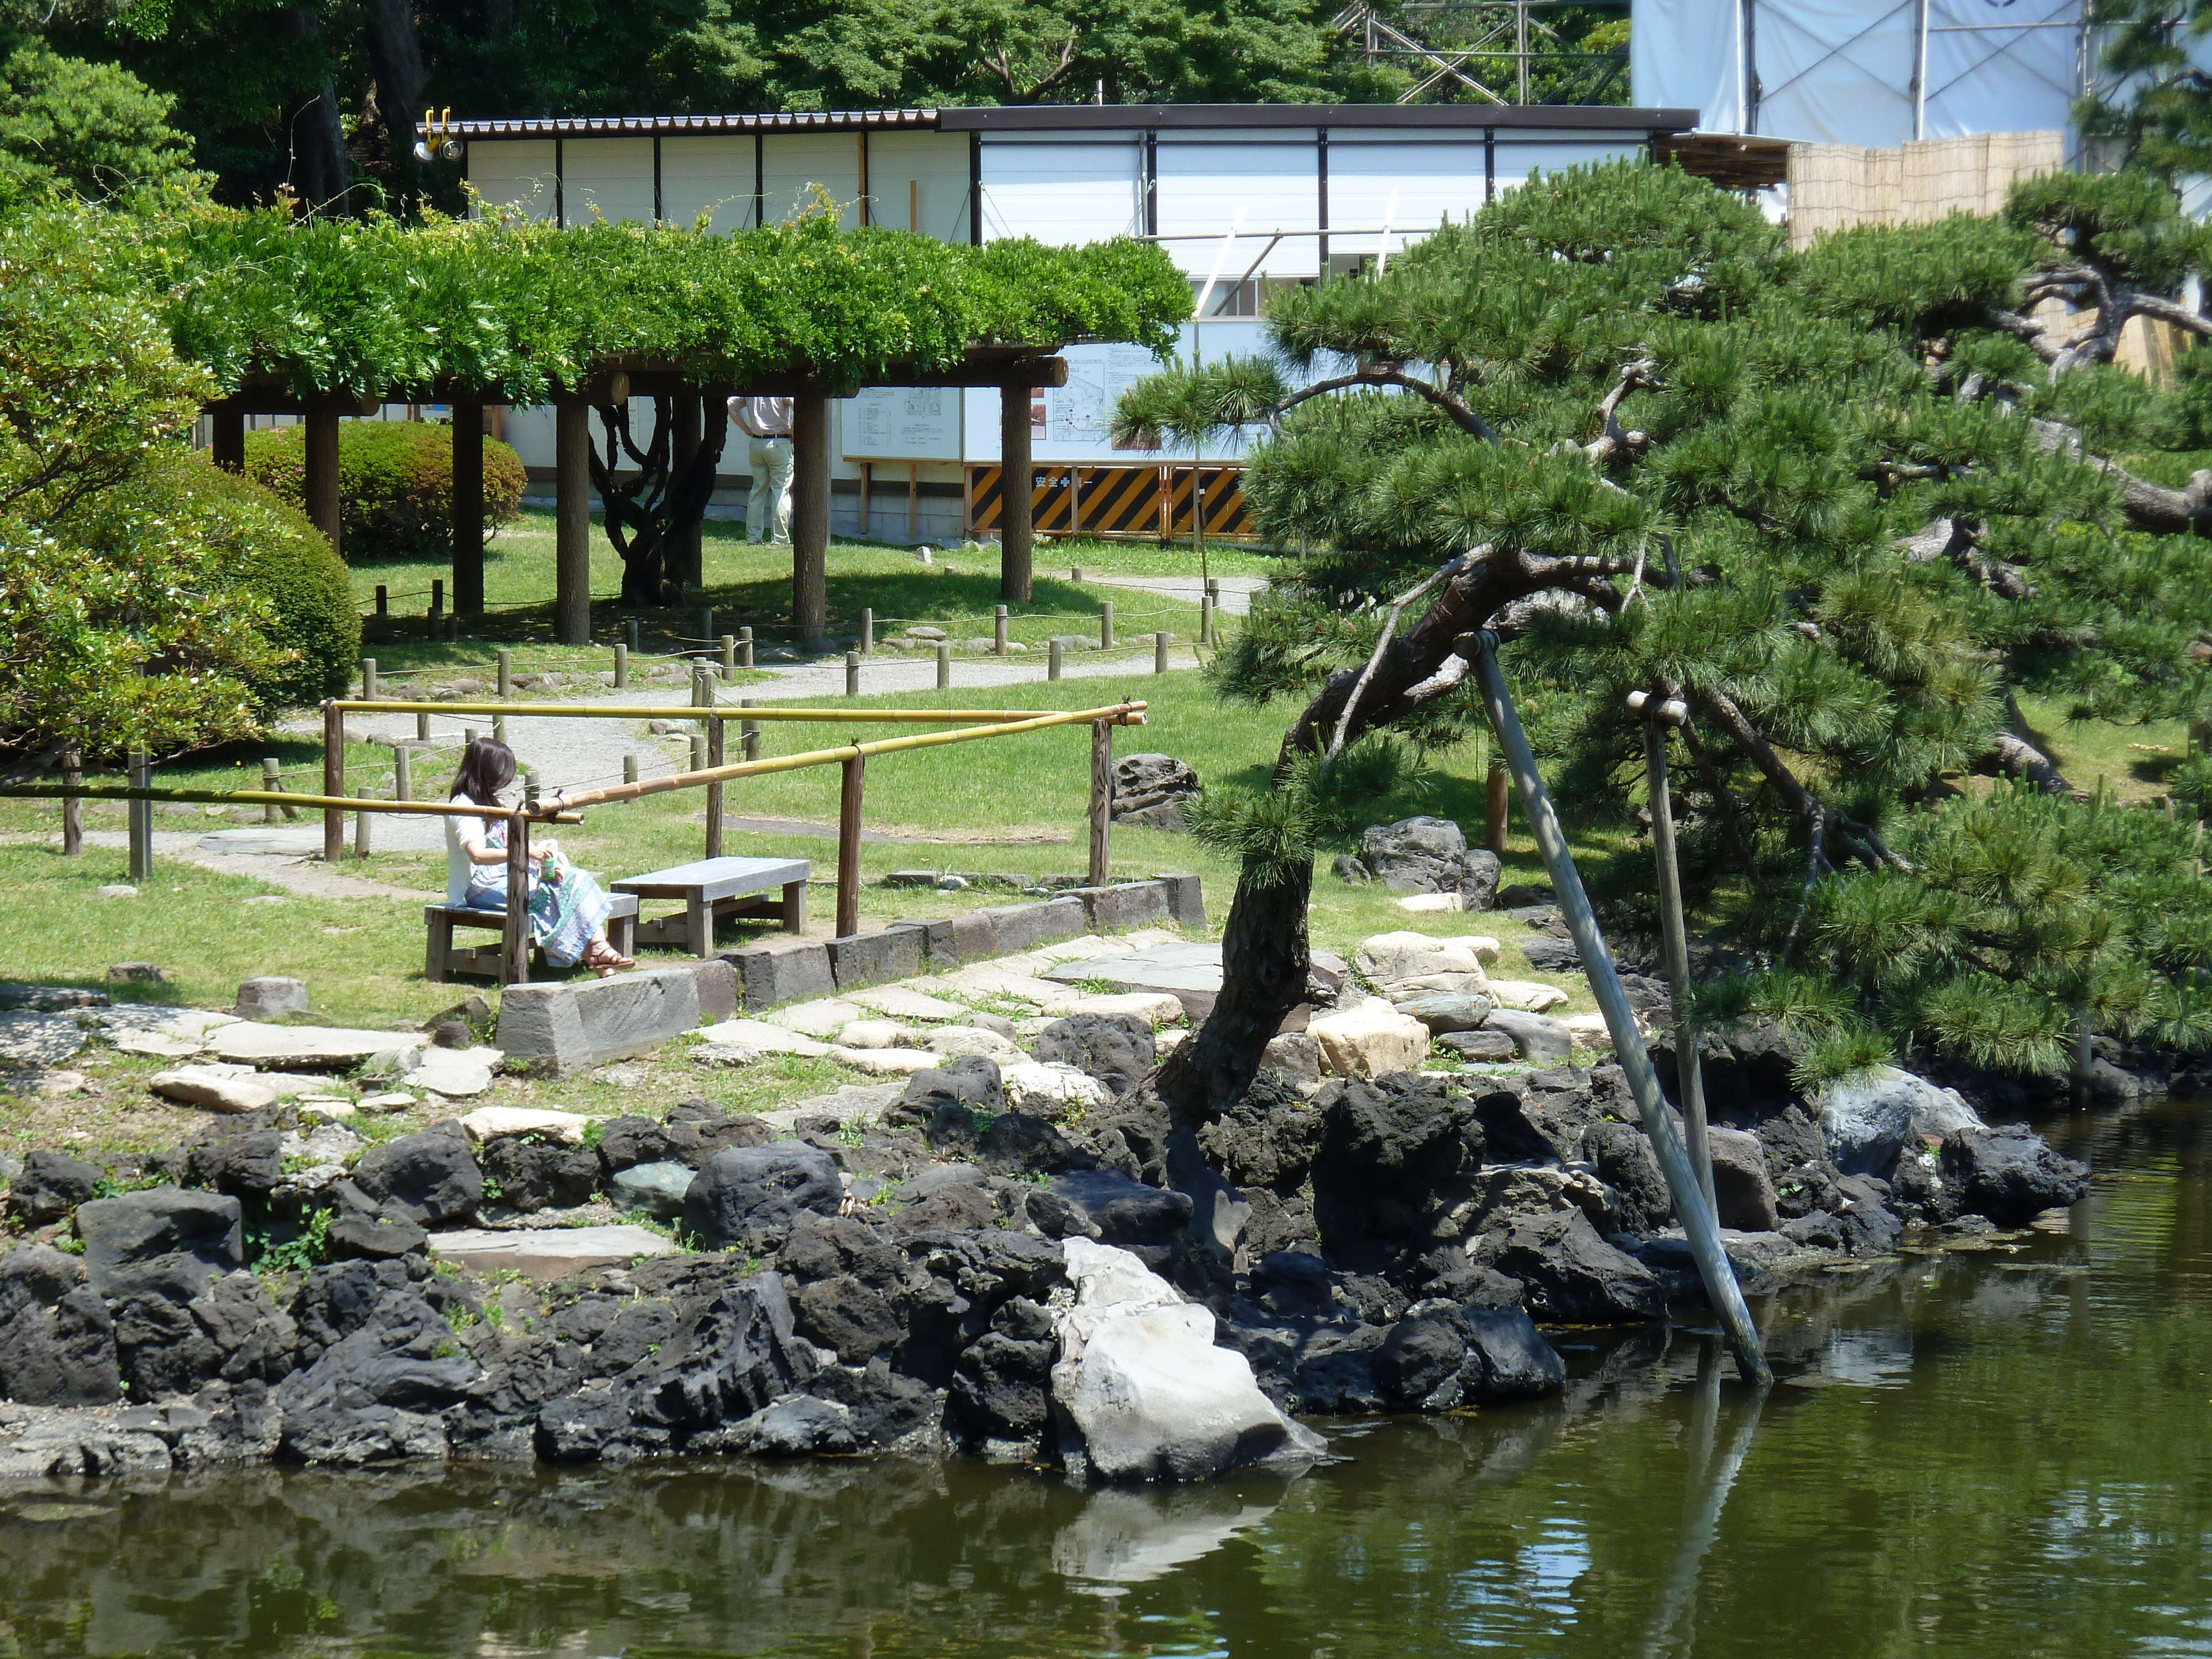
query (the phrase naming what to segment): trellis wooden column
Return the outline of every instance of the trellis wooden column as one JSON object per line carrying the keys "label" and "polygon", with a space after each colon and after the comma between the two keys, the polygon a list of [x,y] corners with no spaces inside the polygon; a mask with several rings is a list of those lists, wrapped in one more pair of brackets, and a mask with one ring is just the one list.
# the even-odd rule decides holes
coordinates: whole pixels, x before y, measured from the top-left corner
{"label": "trellis wooden column", "polygon": [[830,537],[830,468],[828,399],[816,393],[793,398],[793,495],[792,524],[793,557],[793,626],[801,645],[811,647],[826,636],[826,554]]}
{"label": "trellis wooden column", "polygon": [[334,550],[341,552],[338,410],[328,404],[310,404],[304,412],[304,495],[307,517],[325,536]]}
{"label": "trellis wooden column", "polygon": [[556,403],[556,582],[555,636],[559,644],[580,645],[590,642],[589,407],[573,398]]}
{"label": "trellis wooden column", "polygon": [[[702,447],[702,409],[708,399],[697,392],[684,392],[673,398],[673,463],[675,477],[680,478],[689,471]],[[665,579],[679,586],[696,589],[702,584],[702,525],[696,523],[681,532],[663,562]]]}
{"label": "trellis wooden column", "polygon": [[451,519],[453,610],[457,616],[478,616],[483,610],[483,473],[484,407],[480,402],[455,399],[450,404],[453,482]]}
{"label": "trellis wooden column", "polygon": [[1001,573],[1000,599],[1008,604],[1029,604],[1033,596],[1031,387],[1026,381],[1001,386]]}

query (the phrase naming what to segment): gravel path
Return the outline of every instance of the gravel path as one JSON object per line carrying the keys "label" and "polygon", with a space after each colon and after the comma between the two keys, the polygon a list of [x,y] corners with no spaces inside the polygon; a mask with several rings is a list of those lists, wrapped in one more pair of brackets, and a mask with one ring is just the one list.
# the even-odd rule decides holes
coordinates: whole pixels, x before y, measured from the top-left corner
{"label": "gravel path", "polygon": [[[1085,570],[1085,581],[1173,597],[1195,605],[1204,595],[1204,581],[1199,577],[1169,576],[1160,577],[1112,574]],[[1252,596],[1269,586],[1267,577],[1225,576],[1214,579],[1219,589],[1219,610],[1225,615],[1248,615]]]}

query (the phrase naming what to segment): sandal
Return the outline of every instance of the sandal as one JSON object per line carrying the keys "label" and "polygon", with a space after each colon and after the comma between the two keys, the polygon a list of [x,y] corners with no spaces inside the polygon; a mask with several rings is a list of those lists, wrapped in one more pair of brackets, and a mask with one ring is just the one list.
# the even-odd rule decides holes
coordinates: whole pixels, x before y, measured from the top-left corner
{"label": "sandal", "polygon": [[608,941],[594,940],[587,948],[583,957],[584,965],[590,967],[599,978],[611,977],[615,973],[635,968],[636,964],[634,959],[619,955]]}

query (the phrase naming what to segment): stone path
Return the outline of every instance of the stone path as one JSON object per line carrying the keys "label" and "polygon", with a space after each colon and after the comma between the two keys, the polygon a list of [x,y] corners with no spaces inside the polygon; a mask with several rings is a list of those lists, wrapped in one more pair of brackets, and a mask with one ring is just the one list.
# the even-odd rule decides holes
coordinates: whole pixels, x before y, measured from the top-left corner
{"label": "stone path", "polygon": [[[1173,597],[1195,606],[1203,596],[1205,582],[1197,576],[1136,576],[1103,574],[1085,570],[1085,581]],[[1224,576],[1214,579],[1218,586],[1220,611],[1227,615],[1249,615],[1252,596],[1269,587],[1268,578],[1249,576]]]}

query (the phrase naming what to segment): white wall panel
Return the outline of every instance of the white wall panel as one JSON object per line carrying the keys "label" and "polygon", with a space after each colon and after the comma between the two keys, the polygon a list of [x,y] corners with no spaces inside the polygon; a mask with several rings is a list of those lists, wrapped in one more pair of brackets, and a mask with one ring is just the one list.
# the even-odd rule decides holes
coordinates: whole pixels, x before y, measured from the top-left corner
{"label": "white wall panel", "polygon": [[969,145],[967,135],[921,132],[885,132],[869,136],[869,185],[872,222],[890,228],[915,231],[945,241],[964,243],[969,240]]}
{"label": "white wall panel", "polygon": [[811,186],[819,186],[838,204],[840,228],[853,228],[859,223],[860,168],[858,134],[769,134],[764,138],[762,180],[764,222],[771,226],[783,222],[808,208],[815,199]]}
{"label": "white wall panel", "polygon": [[712,228],[723,233],[752,227],[755,155],[753,138],[749,136],[672,136],[662,138],[662,203],[665,222],[689,228],[702,212],[709,214]]}
{"label": "white wall panel", "polygon": [[[1448,214],[1455,222],[1482,207],[1487,193],[1485,148],[1479,134],[1470,141],[1340,141],[1333,134],[1328,161],[1332,257],[1376,252],[1380,239],[1376,234],[1388,224],[1392,252],[1437,228]],[[1340,230],[1368,234],[1340,234]]]}
{"label": "white wall panel", "polygon": [[1929,139],[1994,131],[2066,130],[2071,105],[2080,94],[2079,29],[2081,0],[2016,0],[2000,9],[1982,0],[1929,0],[1926,96],[1923,136]]}
{"label": "white wall panel", "polygon": [[1913,138],[1911,84],[1917,48],[1914,0],[1761,0],[1755,9],[1753,43],[1759,96],[1758,133],[1797,140],[1888,148]]}
{"label": "white wall panel", "polygon": [[1510,143],[1501,139],[1496,149],[1496,188],[1501,192],[1520,186],[1534,173],[1556,173],[1571,167],[1643,156],[1646,147],[1632,142],[1623,142],[1616,136],[1603,143]]}
{"label": "white wall panel", "polygon": [[1029,236],[1048,244],[1076,245],[1143,231],[1142,148],[1137,134],[1088,136],[1078,141],[1030,142],[985,138],[981,152],[985,240]]}
{"label": "white wall panel", "polygon": [[[1157,149],[1157,202],[1158,232],[1164,237],[1200,236],[1205,240],[1166,241],[1164,246],[1183,270],[1201,279],[1220,261],[1223,282],[1236,282],[1262,253],[1277,231],[1299,232],[1316,229],[1319,222],[1319,162],[1316,135],[1307,134],[1302,142],[1290,137],[1266,141],[1193,143],[1161,137]],[[1318,237],[1293,234],[1273,245],[1255,274],[1279,277],[1312,276],[1317,273]],[[1242,213],[1242,229],[1223,259],[1223,239]]]}
{"label": "white wall panel", "polygon": [[519,204],[532,219],[552,220],[555,211],[556,185],[555,143],[550,140],[493,141],[478,139],[469,143],[467,153],[468,178],[484,205],[495,208]]}
{"label": "white wall panel", "polygon": [[1637,107],[1686,107],[1698,112],[1698,127],[1706,131],[1738,132],[1743,130],[1741,7],[1739,0],[1634,0],[1630,41],[1631,100]]}
{"label": "white wall panel", "polygon": [[612,224],[628,221],[650,225],[654,216],[653,140],[649,137],[566,139],[561,156],[566,222],[572,225],[590,223],[595,216]]}

